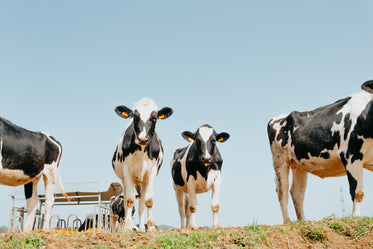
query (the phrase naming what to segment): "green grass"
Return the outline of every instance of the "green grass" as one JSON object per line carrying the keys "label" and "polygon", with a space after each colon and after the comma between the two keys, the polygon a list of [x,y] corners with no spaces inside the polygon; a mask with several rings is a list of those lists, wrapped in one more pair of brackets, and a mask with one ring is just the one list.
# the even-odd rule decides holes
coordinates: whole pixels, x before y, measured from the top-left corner
{"label": "green grass", "polygon": [[264,225],[260,226],[255,222],[253,222],[253,223],[246,226],[245,229],[245,233],[242,235],[238,235],[235,240],[238,245],[242,246],[255,247],[259,244],[267,243],[267,234],[268,226]]}
{"label": "green grass", "polygon": [[40,246],[44,245],[41,240],[42,236],[41,234],[32,234],[27,236],[19,235],[12,236],[9,240],[5,242],[3,237],[0,240],[0,248],[5,249],[13,249],[20,248],[25,249],[32,248],[32,249],[36,248],[40,248]]}

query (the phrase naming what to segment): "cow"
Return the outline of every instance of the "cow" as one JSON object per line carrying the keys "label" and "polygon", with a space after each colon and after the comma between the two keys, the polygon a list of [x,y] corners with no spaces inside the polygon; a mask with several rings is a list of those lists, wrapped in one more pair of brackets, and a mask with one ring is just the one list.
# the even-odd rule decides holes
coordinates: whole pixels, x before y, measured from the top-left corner
{"label": "cow", "polygon": [[86,217],[84,221],[78,229],[78,232],[87,231],[88,229],[92,229],[93,227],[97,228],[99,227],[101,231],[103,231],[110,227],[110,222],[111,215],[105,214],[101,214],[101,222],[99,225],[99,216],[98,214],[94,215],[93,213],[89,213]]}
{"label": "cow", "polygon": [[307,183],[307,172],[323,178],[328,177],[334,177],[347,175],[350,193],[353,203],[352,216],[360,216],[360,205],[364,196],[362,176],[363,168],[373,171],[373,81],[367,81],[362,86],[363,91],[340,100],[332,104],[309,111],[299,112],[295,111],[270,120],[268,124],[268,133],[273,159],[273,163],[276,175],[276,189],[281,208],[284,223],[289,223],[290,219],[287,208],[289,183],[288,175],[291,168],[292,174],[292,185],[290,191],[298,220],[305,220],[303,208],[304,196]]}
{"label": "cow", "polygon": [[[147,207],[148,219],[147,223],[150,231],[156,230],[152,212],[153,202],[153,191],[156,177],[159,171],[163,161],[163,149],[162,144],[155,130],[157,119],[167,119],[173,112],[172,108],[166,107],[159,110],[154,101],[148,98],[143,98],[134,104],[134,108],[131,109],[125,106],[119,106],[115,108],[115,112],[122,118],[133,118],[120,139],[112,160],[112,165],[116,174],[121,180],[123,185],[123,189],[125,212],[127,214],[131,213],[135,202],[134,185],[140,185],[142,189],[142,193],[139,202],[139,223],[140,231],[145,231],[144,220],[144,214],[145,206]],[[131,230],[133,226],[131,216],[126,216],[124,223],[124,230]]]}
{"label": "cow", "polygon": [[59,169],[59,164],[62,151],[62,146],[56,139],[51,136],[41,132],[33,132],[20,127],[3,118],[0,118],[0,185],[15,186],[24,185],[24,190],[26,201],[28,215],[25,227],[24,232],[28,232],[32,230],[38,201],[37,189],[37,185],[41,177],[43,177],[45,188],[45,220],[43,230],[49,230],[49,221],[54,203],[54,191],[56,176],[58,174],[59,187],[64,196],[69,200],[64,190],[61,179]]}
{"label": "cow", "polygon": [[[114,232],[118,231],[119,226],[123,221],[124,223],[125,215],[124,201],[124,197],[123,195],[119,195],[117,196],[112,196],[110,200],[110,209],[111,227],[111,231]],[[133,207],[132,214],[132,219],[134,218],[135,208],[136,207]],[[140,197],[135,197],[138,198]]]}
{"label": "cow", "polygon": [[182,137],[191,143],[186,147],[177,149],[171,161],[171,171],[173,180],[173,184],[178,204],[178,209],[181,221],[181,228],[196,229],[196,224],[195,217],[197,209],[197,203],[196,194],[207,192],[212,189],[211,207],[213,214],[213,228],[219,228],[218,214],[219,208],[219,198],[221,183],[221,170],[223,161],[215,142],[224,142],[230,138],[229,133],[223,132],[218,134],[211,126],[206,124],[198,128],[197,132],[183,131]]}

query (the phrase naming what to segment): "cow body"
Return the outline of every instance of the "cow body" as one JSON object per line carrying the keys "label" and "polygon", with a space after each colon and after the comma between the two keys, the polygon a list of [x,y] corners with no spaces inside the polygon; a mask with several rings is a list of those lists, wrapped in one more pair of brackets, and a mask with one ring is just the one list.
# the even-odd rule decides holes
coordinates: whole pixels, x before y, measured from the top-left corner
{"label": "cow body", "polygon": [[216,141],[223,142],[229,138],[229,134],[225,133],[217,134],[212,127],[208,125],[204,125],[199,128],[196,133],[184,132],[182,134],[187,141],[192,142],[189,146],[183,148],[177,149],[171,162],[172,175],[174,183],[173,185],[176,194],[181,222],[181,228],[185,228],[196,229],[195,215],[197,210],[197,203],[196,194],[207,192],[212,188],[212,196],[211,207],[213,214],[213,227],[218,229],[219,225],[217,214],[219,210],[219,199],[221,180],[221,169],[223,161],[221,156],[216,146]]}
{"label": "cow body", "polygon": [[5,119],[0,118],[0,184],[11,186],[15,186],[24,185],[25,195],[27,204],[28,216],[25,228],[25,232],[32,231],[38,198],[37,195],[37,185],[42,175],[45,185],[45,194],[46,198],[45,205],[45,211],[46,215],[43,230],[49,229],[49,221],[54,202],[54,190],[56,174],[58,174],[61,192],[67,197],[64,191],[60,177],[58,164],[59,165],[62,149],[61,144],[52,137],[43,133],[29,131],[13,124]]}
{"label": "cow body", "polygon": [[[132,209],[134,205],[135,199],[134,186],[141,186],[142,192],[139,204],[139,226],[141,231],[145,231],[144,220],[144,211],[146,205],[148,212],[148,226],[150,231],[155,229],[155,225],[152,213],[153,201],[153,193],[155,178],[158,173],[163,161],[163,150],[161,141],[155,131],[155,127],[157,119],[165,119],[173,113],[171,108],[166,107],[159,110],[153,100],[145,98],[135,104],[133,110],[124,106],[118,106],[115,111],[119,116],[124,118],[133,117],[132,121],[129,125],[120,139],[113,157],[112,163],[114,171],[122,181],[123,185],[124,205],[126,210],[125,213],[132,213]],[[124,230],[131,230],[133,226],[133,220],[130,216],[126,216],[124,222]]]}
{"label": "cow body", "polygon": [[[110,210],[111,226],[111,231],[113,232],[117,232],[119,228],[119,227],[125,219],[125,217],[124,196],[123,195],[120,195],[116,196],[112,196],[110,200]],[[135,208],[136,207],[133,207],[132,214],[132,219],[134,218]]]}
{"label": "cow body", "polygon": [[373,171],[373,96],[372,91],[373,81],[368,81],[361,86],[365,90],[327,106],[304,112],[294,112],[272,119],[268,125],[268,132],[276,175],[276,188],[282,212],[284,223],[291,222],[287,210],[289,184],[288,175],[291,167],[293,177],[291,193],[298,220],[304,220],[303,204],[308,172],[323,178],[347,175],[350,187],[350,193],[353,203],[352,215],[360,216],[360,204],[364,195],[362,179],[363,168]]}

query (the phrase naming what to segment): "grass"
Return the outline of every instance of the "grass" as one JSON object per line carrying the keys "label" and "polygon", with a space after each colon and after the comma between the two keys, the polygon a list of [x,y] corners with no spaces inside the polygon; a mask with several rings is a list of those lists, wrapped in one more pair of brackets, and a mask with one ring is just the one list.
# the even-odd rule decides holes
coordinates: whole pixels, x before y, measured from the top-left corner
{"label": "grass", "polygon": [[[310,222],[296,221],[286,225],[277,225],[273,226],[259,225],[255,222],[251,223],[244,227],[231,229],[229,228],[223,228],[215,230],[205,229],[199,229],[194,231],[176,230],[168,232],[162,232],[156,233],[149,237],[142,233],[131,231],[126,233],[126,238],[140,239],[138,244],[136,244],[136,248],[200,248],[239,247],[258,248],[276,246],[272,243],[293,243],[295,238],[296,244],[303,240],[307,243],[314,243],[321,247],[333,247],[333,236],[328,238],[332,233],[341,235],[345,241],[350,241],[351,243],[362,238],[372,238],[373,222],[373,218],[367,217],[355,217],[333,218],[329,217],[317,222]],[[64,234],[35,233],[31,234],[8,234],[0,235],[0,248],[39,248],[49,244],[50,235],[55,239],[62,240],[67,240],[70,236],[81,237],[83,241],[87,241],[86,248],[102,249],[110,248],[100,237],[100,235],[82,234],[72,235]],[[117,247],[124,248],[133,247],[133,240],[124,239],[118,240],[123,234],[113,234],[112,236],[117,239]]]}
{"label": "grass", "polygon": [[267,243],[267,231],[268,226],[264,225],[260,226],[255,222],[253,222],[253,223],[246,226],[245,229],[245,233],[242,235],[238,235],[238,236],[235,240],[236,244],[237,244],[244,247],[246,246],[251,247],[256,247],[258,243]]}
{"label": "grass", "polygon": [[32,248],[32,249],[36,248],[40,248],[40,246],[44,245],[42,242],[42,235],[40,234],[32,234],[27,236],[19,235],[11,236],[6,242],[3,236],[0,240],[0,248],[5,249],[21,248],[24,249]]}

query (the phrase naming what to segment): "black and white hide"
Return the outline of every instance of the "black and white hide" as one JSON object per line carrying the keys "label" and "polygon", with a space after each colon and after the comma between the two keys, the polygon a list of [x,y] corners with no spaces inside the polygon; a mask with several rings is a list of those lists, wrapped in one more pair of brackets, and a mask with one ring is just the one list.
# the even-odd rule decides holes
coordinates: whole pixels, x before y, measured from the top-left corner
{"label": "black and white hide", "polygon": [[[115,110],[118,115],[123,118],[133,118],[118,142],[113,158],[112,163],[114,171],[121,180],[123,185],[125,213],[131,213],[135,202],[134,185],[140,185],[142,189],[142,193],[139,202],[139,227],[140,231],[145,231],[144,220],[144,216],[145,206],[147,209],[148,219],[147,223],[150,232],[155,229],[155,225],[152,212],[153,202],[153,194],[155,179],[160,169],[163,159],[163,151],[162,144],[155,130],[158,119],[164,119],[170,116],[173,112],[171,108],[166,107],[159,110],[153,100],[145,98],[135,103],[134,108],[131,109],[125,106],[118,106]],[[133,227],[133,221],[131,217],[126,215],[124,223],[124,230],[131,230]]]}
{"label": "black and white hide", "polygon": [[218,229],[219,225],[218,217],[219,205],[219,198],[221,183],[221,169],[223,161],[215,142],[224,142],[229,138],[229,134],[224,132],[218,134],[210,125],[203,125],[194,133],[186,131],[181,134],[187,141],[192,142],[186,147],[177,149],[171,162],[173,184],[176,195],[181,222],[181,228],[185,228],[185,221],[187,229],[196,229],[196,224],[195,217],[197,209],[197,201],[196,194],[207,192],[212,189],[211,207],[213,214],[213,227]]}
{"label": "black and white hide", "polygon": [[276,176],[276,189],[281,208],[284,223],[290,222],[287,206],[288,202],[289,181],[288,176],[291,168],[292,174],[292,185],[290,191],[298,220],[305,220],[303,205],[308,173],[316,175],[322,178],[347,175],[353,205],[352,216],[360,216],[360,205],[364,196],[362,176],[363,168],[373,171],[373,81],[367,81],[362,86],[363,91],[340,100],[332,104],[309,111],[300,112],[294,111],[269,120],[268,133]]}
{"label": "black and white hide", "polygon": [[7,120],[0,118],[0,185],[15,186],[24,185],[24,190],[26,199],[28,215],[25,227],[24,232],[28,232],[32,230],[38,201],[37,189],[37,185],[41,177],[43,177],[45,188],[45,220],[43,230],[49,230],[49,222],[54,203],[54,191],[56,176],[58,175],[60,191],[68,198],[64,190],[61,180],[59,170],[59,164],[62,151],[61,144],[51,136],[40,132],[35,132],[29,131],[14,124]]}

